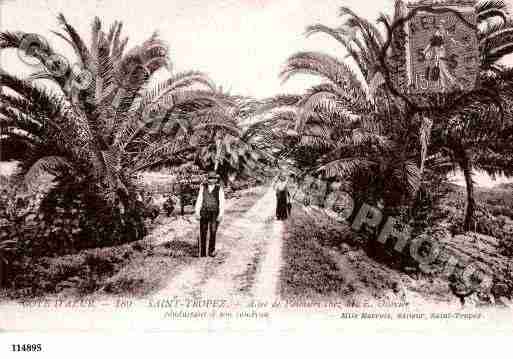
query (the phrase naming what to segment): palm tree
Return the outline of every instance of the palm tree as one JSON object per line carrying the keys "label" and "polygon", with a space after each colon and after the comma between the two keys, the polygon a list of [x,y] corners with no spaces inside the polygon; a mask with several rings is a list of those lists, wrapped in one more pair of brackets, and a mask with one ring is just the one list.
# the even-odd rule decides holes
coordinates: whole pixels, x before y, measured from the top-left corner
{"label": "palm tree", "polygon": [[[350,17],[341,28],[332,28],[319,24],[307,28],[307,34],[326,33],[342,44],[356,67],[327,54],[308,52],[301,52],[293,55],[289,58],[281,75],[285,81],[295,75],[305,73],[318,75],[326,82],[308,89],[302,97],[280,96],[267,101],[266,108],[285,106],[291,108],[299,136],[295,149],[296,158],[303,166],[310,162],[309,170],[321,174],[327,178],[343,177],[352,179],[353,185],[359,184],[385,191],[389,204],[393,207],[404,199],[394,200],[394,194],[404,193],[404,189],[398,192],[396,184],[401,184],[410,190],[410,195],[418,189],[419,176],[413,152],[408,149],[413,145],[399,146],[402,137],[398,128],[400,125],[403,133],[408,129],[396,115],[402,111],[389,96],[383,84],[382,67],[378,60],[384,40],[378,28],[366,20],[359,17],[347,8],[341,8],[341,15]],[[386,182],[377,183],[371,173],[382,175]],[[367,191],[354,189],[363,196]],[[364,200],[376,202],[376,196]]]}
{"label": "palm tree", "polygon": [[[500,1],[482,2],[476,6],[480,28],[481,72],[477,87],[470,95],[436,98],[434,105],[440,108],[439,114],[433,111],[433,105],[415,104],[414,100],[401,93],[399,87],[404,80],[401,76],[392,76],[390,72],[404,68],[404,41],[405,33],[401,26],[402,2],[397,0],[393,23],[383,14],[378,21],[384,25],[388,36],[386,40],[377,27],[345,7],[339,13],[347,19],[342,27],[332,28],[319,24],[307,28],[307,34],[322,33],[329,35],[342,45],[355,66],[350,67],[347,63],[325,54],[300,52],[290,57],[282,74],[285,80],[293,75],[303,73],[314,74],[329,81],[307,91],[301,98],[281,96],[269,101],[274,106],[296,106],[297,129],[319,149],[315,168],[325,170],[327,175],[352,176],[362,170],[371,170],[376,175],[382,175],[391,180],[388,184],[381,184],[384,192],[401,193],[397,185],[408,188],[410,197],[415,194],[420,185],[421,175],[429,155],[438,152],[439,138],[431,140],[432,133],[436,136],[456,132],[448,125],[450,118],[463,121],[457,128],[468,127],[470,118],[474,118],[472,138],[483,138],[484,133],[494,125],[503,109],[498,99],[502,90],[497,82],[489,80],[503,69],[496,62],[513,49],[510,34],[513,30],[505,12],[505,5]],[[469,157],[468,130],[464,141],[455,142],[453,136],[444,143],[452,146],[451,152],[465,173],[468,191],[468,203],[465,224],[466,229],[473,214],[472,161]],[[497,129],[504,129],[504,121],[501,126],[493,128],[494,137],[500,136]],[[402,202],[401,196],[393,200],[394,196],[389,196],[395,204]],[[476,118],[488,126],[476,126]],[[481,139],[479,148],[483,150],[485,142]],[[424,102],[428,103],[434,99],[427,97]],[[377,159],[375,150],[380,153]],[[478,135],[479,127],[483,132]],[[385,190],[390,186],[393,190]]]}
{"label": "palm tree", "polygon": [[[462,170],[466,185],[467,195],[467,202],[463,227],[467,231],[473,227],[475,208],[473,170],[477,169],[482,170],[493,176],[497,174],[504,174],[513,175],[511,168],[512,149],[510,145],[512,138],[513,119],[510,114],[512,99],[510,70],[500,64],[500,60],[513,52],[513,24],[508,13],[506,4],[502,1],[485,1],[478,3],[475,7],[479,22],[478,33],[480,56],[480,69],[477,82],[477,91],[462,100],[460,106],[451,111],[447,111],[440,116],[441,121],[433,127],[431,153],[447,154],[454,164]],[[491,93],[495,100],[491,102],[480,95],[484,92]]]}
{"label": "palm tree", "polygon": [[[409,105],[409,112],[417,112],[434,120],[428,132],[424,126],[421,140],[421,164],[428,155],[426,147],[429,146],[429,152],[435,155],[449,154],[454,166],[459,166],[464,174],[467,191],[467,204],[464,223],[464,230],[470,230],[473,222],[475,205],[474,195],[473,168],[477,167],[493,174],[507,170],[511,150],[509,146],[497,146],[498,142],[503,144],[508,142],[505,135],[512,126],[511,117],[507,115],[510,94],[504,84],[504,78],[501,74],[508,71],[497,62],[513,51],[513,29],[506,5],[503,1],[482,1],[475,5],[478,23],[477,30],[480,54],[480,70],[475,90],[467,94],[452,94],[448,96],[426,96],[422,102],[430,104],[425,107],[415,106],[404,95],[400,96]],[[395,34],[403,29],[399,19],[392,25],[383,15],[380,20],[384,23],[390,33],[394,33],[391,43],[396,46],[391,49],[404,56],[404,34]],[[502,161],[495,161],[495,165],[492,169],[484,158],[490,156],[494,158],[501,157]],[[391,86],[391,81],[387,85],[390,91],[398,95],[398,87]],[[390,76],[390,69],[385,69],[385,77]],[[497,162],[501,162],[501,168],[497,167]],[[412,111],[412,106],[417,108]],[[474,160],[478,157],[479,161]]]}
{"label": "palm tree", "polygon": [[195,148],[182,158],[182,162],[188,162],[197,166],[203,170],[216,170],[226,183],[229,177],[233,179],[237,176],[246,177],[257,177],[265,174],[265,167],[271,162],[272,126],[272,120],[256,120],[255,116],[260,102],[248,98],[225,94],[223,99],[212,105],[196,111],[188,111],[183,118],[196,129],[188,141]]}
{"label": "palm tree", "polygon": [[[133,220],[124,222],[127,227],[133,227],[134,238],[140,238],[143,232],[141,218],[137,214],[137,207],[133,178],[141,163],[153,156],[173,156],[183,151],[184,142],[178,147],[160,140],[158,152],[155,145],[143,141],[154,140],[156,124],[161,123],[171,116],[175,109],[190,106],[201,99],[212,100],[214,87],[204,74],[197,72],[188,72],[175,75],[152,86],[152,74],[170,66],[167,45],[154,34],[146,41],[126,52],[127,38],[121,39],[122,22],[115,22],[107,33],[103,31],[99,17],[93,20],[91,44],[89,48],[63,15],[58,16],[65,33],[55,33],[72,46],[85,77],[77,77],[72,68],[65,62],[58,63],[59,71],[52,71],[56,63],[47,61],[56,52],[48,46],[41,46],[39,51],[29,53],[42,60],[45,65],[43,70],[32,75],[29,82],[6,73],[0,73],[0,84],[9,91],[0,95],[2,160],[14,159],[20,161],[21,175],[29,186],[37,182],[40,174],[47,172],[53,174],[59,182],[82,183],[89,193],[99,195],[106,207],[115,212],[128,214]],[[0,48],[22,48],[27,34],[19,32],[2,32],[0,36]],[[53,81],[59,88],[61,92],[52,92],[36,83],[40,79]]]}

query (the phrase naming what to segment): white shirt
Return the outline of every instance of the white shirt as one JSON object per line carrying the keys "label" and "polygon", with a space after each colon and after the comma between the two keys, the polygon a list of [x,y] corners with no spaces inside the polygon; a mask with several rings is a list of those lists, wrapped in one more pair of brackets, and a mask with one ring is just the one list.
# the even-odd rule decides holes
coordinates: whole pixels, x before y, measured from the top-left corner
{"label": "white shirt", "polygon": [[274,188],[279,191],[281,191],[287,188],[288,184],[288,180],[287,179],[283,180],[284,181],[278,179],[276,183],[274,184]]}
{"label": "white shirt", "polygon": [[[218,216],[219,220],[223,218],[224,215],[225,199],[223,187],[222,185],[219,185],[219,214]],[[204,186],[202,185],[201,184],[197,200],[196,201],[195,208],[195,212],[196,216],[200,217],[200,212],[203,202],[203,190]],[[213,191],[216,184],[208,184],[208,190],[210,193]]]}

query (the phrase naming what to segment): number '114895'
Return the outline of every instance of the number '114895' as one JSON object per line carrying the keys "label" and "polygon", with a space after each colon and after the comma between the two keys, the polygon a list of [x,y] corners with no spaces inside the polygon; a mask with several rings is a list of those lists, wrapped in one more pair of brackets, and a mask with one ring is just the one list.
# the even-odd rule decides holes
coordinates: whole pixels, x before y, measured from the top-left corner
{"label": "number '114895'", "polygon": [[38,352],[42,351],[42,344],[12,344],[11,347],[11,351],[16,352]]}

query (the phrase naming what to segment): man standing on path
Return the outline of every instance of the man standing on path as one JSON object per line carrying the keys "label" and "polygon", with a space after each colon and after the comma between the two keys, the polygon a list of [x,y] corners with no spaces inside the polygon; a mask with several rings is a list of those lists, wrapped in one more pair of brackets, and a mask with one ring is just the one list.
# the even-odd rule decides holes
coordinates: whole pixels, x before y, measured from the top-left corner
{"label": "man standing on path", "polygon": [[207,182],[201,185],[195,207],[195,214],[198,219],[199,217],[200,225],[199,257],[206,257],[207,253],[207,232],[209,232],[208,255],[212,257],[216,255],[215,249],[216,235],[219,223],[222,221],[224,214],[224,204],[225,200],[223,188],[219,182],[219,177],[215,171],[209,171]]}

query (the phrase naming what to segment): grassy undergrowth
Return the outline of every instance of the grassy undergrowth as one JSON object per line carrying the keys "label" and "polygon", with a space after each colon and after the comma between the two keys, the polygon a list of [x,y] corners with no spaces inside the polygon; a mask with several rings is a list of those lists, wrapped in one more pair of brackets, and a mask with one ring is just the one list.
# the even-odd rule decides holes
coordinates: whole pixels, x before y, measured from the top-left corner
{"label": "grassy undergrowth", "polygon": [[[0,300],[20,300],[30,298],[43,298],[47,296],[81,297],[92,295],[118,295],[138,297],[146,296],[160,289],[173,274],[196,260],[197,248],[195,239],[198,232],[198,222],[189,220],[192,213],[192,208],[187,208],[186,217],[175,216],[170,219],[162,215],[152,225],[152,232],[142,240],[122,245],[83,250],[75,254],[60,256],[34,258],[27,256],[13,263],[10,269],[13,279],[9,286],[0,291]],[[262,188],[251,188],[235,193],[236,208],[227,209],[225,222],[221,225],[226,226],[248,209],[262,193]]]}
{"label": "grassy undergrowth", "polygon": [[[407,255],[409,251],[405,249],[403,256],[388,247],[380,244],[367,232],[355,233],[347,224],[334,221],[329,217],[311,210],[307,213],[304,207],[295,206],[292,217],[287,221],[283,255],[284,265],[281,275],[281,293],[285,298],[296,297],[340,297],[351,293],[358,285],[357,291],[366,293],[378,298],[390,291],[397,292],[399,287],[404,285],[411,291],[431,300],[450,300],[454,298],[449,288],[447,280],[440,276],[445,264],[437,259],[433,264],[431,273],[423,273],[416,262]],[[465,205],[465,190],[460,187],[454,187],[438,207],[433,209],[435,222],[424,232],[440,244],[448,254],[453,254],[464,260],[461,264],[470,263],[489,269],[494,279],[492,294],[498,299],[497,288],[502,287],[508,289],[500,296],[511,297],[512,275],[508,269],[512,267],[513,227],[513,191],[511,187],[478,190],[476,195],[479,208],[476,218],[477,231],[486,236],[470,233],[456,235],[447,229],[458,225],[463,216]]]}
{"label": "grassy undergrowth", "polygon": [[79,297],[89,295],[93,293],[112,295],[121,294],[135,296],[142,296],[158,288],[165,277],[169,275],[173,269],[192,260],[192,255],[197,251],[195,247],[186,242],[176,241],[157,246],[152,245],[149,241],[144,240],[125,245],[80,251],[76,254],[57,257],[46,257],[35,259],[27,257],[22,261],[16,263],[12,270],[16,272],[12,287],[6,289],[3,293],[4,299],[22,299],[52,295]]}
{"label": "grassy undergrowth", "polygon": [[280,277],[281,296],[285,298],[329,296],[337,296],[347,294],[347,287],[341,274],[332,258],[325,252],[319,244],[335,246],[343,243],[343,237],[346,232],[346,226],[339,224],[326,218],[322,221],[313,218],[300,207],[296,205],[292,211],[292,215],[285,224],[285,229],[283,249],[283,265]]}

